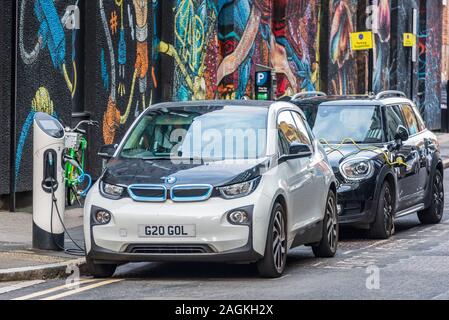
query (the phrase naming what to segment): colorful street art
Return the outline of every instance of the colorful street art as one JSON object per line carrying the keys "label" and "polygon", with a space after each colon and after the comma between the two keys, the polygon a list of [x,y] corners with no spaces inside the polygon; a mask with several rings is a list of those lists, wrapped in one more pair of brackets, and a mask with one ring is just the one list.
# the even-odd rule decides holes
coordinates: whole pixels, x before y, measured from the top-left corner
{"label": "colorful street art", "polygon": [[[24,165],[23,155],[31,152],[31,139],[27,139],[34,119],[34,113],[39,112],[45,112],[56,117],[57,113],[67,119],[66,115],[70,115],[72,107],[71,100],[76,96],[78,78],[76,48],[77,31],[79,27],[79,14],[78,1],[60,1],[58,4],[51,0],[21,0],[19,6],[19,32],[18,37],[20,60],[18,90],[17,119],[19,131],[15,158],[15,181],[16,191],[28,188],[29,181],[26,181],[20,177],[30,173],[30,164],[32,158],[28,157]],[[53,102],[50,96],[54,94],[59,98],[57,102]],[[58,111],[59,107],[64,109]]]}
{"label": "colorful street art", "polygon": [[332,94],[338,95],[356,93],[356,86],[357,78],[355,54],[352,51],[350,45],[350,33],[356,31],[357,0],[333,0],[329,2],[330,33],[329,40],[329,51],[330,63],[328,75],[328,91]]}
{"label": "colorful street art", "polygon": [[290,95],[300,91],[309,90],[315,90],[319,85],[316,79],[319,71],[319,59],[318,50],[319,34],[318,30],[320,6],[319,1],[288,0],[277,0],[273,1],[263,0],[250,1],[246,0],[238,1],[220,1],[218,10],[219,14],[218,25],[220,52],[223,58],[217,70],[218,97],[223,98],[241,98],[245,96],[252,96],[255,70],[257,65],[273,68],[277,75],[279,85],[278,87],[277,96]]}
{"label": "colorful street art", "polygon": [[374,18],[374,38],[375,44],[373,52],[374,59],[373,60],[373,91],[378,92],[390,89],[390,47],[391,29],[390,6],[390,0],[376,0],[374,6],[376,7],[377,13]]}
{"label": "colorful street art", "polygon": [[[103,139],[105,144],[112,144],[115,140],[118,128],[127,123],[133,107],[135,108],[134,117],[138,116],[140,112],[146,109],[153,102],[152,96],[156,81],[154,73],[154,64],[150,63],[150,57],[154,57],[150,52],[149,45],[152,28],[148,18],[152,7],[156,5],[156,0],[135,0],[131,1],[121,0],[116,0],[105,9],[104,0],[98,0],[98,6],[104,35],[106,39],[106,47],[101,49],[100,64],[102,79],[104,88],[109,88],[109,95],[105,112],[103,116]],[[130,28],[131,35],[131,42],[127,38],[126,25]],[[151,74],[152,85],[149,90],[149,74]],[[128,73],[133,76],[128,82]],[[110,59],[107,63],[105,55]]]}
{"label": "colorful street art", "polygon": [[177,0],[174,10],[174,44],[172,44],[161,41],[159,45],[159,52],[167,55],[173,58],[175,63],[175,71],[173,85],[173,100],[194,100],[213,99],[215,94],[215,89],[214,76],[216,67],[217,55],[217,39],[216,26],[217,14],[215,0]]}
{"label": "colorful street art", "polygon": [[441,61],[442,39],[442,6],[441,2],[426,1],[420,3],[420,24],[418,37],[419,43],[418,89],[419,91],[417,99],[418,105],[430,129],[441,129]]}

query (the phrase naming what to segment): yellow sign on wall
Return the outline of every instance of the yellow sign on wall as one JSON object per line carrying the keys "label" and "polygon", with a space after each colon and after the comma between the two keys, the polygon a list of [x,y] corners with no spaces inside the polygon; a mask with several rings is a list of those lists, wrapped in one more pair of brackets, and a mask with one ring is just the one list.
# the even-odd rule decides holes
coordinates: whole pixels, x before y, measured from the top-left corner
{"label": "yellow sign on wall", "polygon": [[373,35],[371,31],[366,31],[368,32],[357,32],[351,33],[350,37],[351,41],[351,49],[355,51],[360,50],[368,50],[373,49]]}
{"label": "yellow sign on wall", "polygon": [[404,33],[403,36],[403,46],[406,47],[414,47],[416,44],[416,36],[414,34],[410,33]]}

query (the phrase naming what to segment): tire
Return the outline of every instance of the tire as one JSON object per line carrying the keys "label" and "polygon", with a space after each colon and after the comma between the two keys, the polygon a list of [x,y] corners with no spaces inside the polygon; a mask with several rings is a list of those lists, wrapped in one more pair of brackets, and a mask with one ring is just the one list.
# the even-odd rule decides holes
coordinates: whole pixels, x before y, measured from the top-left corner
{"label": "tire", "polygon": [[257,262],[257,268],[260,275],[266,278],[278,278],[284,273],[287,257],[287,232],[285,211],[282,205],[276,202],[272,210],[270,222],[268,230],[266,246],[265,247],[265,253],[263,258]]}
{"label": "tire", "polygon": [[68,206],[73,206],[75,203],[77,199],[77,197],[73,189],[74,188],[68,187],[70,188],[66,188],[66,192],[67,202]]}
{"label": "tire", "polygon": [[325,258],[329,258],[334,257],[337,251],[338,244],[339,232],[337,212],[337,205],[336,196],[334,191],[330,190],[327,198],[325,210],[323,223],[322,238],[319,244],[311,246],[315,257]]}
{"label": "tire", "polygon": [[443,216],[444,206],[444,192],[443,177],[442,173],[438,170],[436,170],[433,181],[431,190],[432,194],[432,199],[430,207],[422,211],[418,212],[418,218],[422,224],[437,224],[441,222]]}
{"label": "tire", "polygon": [[113,264],[98,264],[94,263],[91,259],[87,258],[86,259],[86,264],[89,271],[91,275],[95,278],[108,278],[112,277],[117,267],[117,265]]}
{"label": "tire", "polygon": [[382,186],[380,192],[376,214],[375,221],[370,227],[369,234],[371,239],[387,239],[394,235],[395,231],[395,217],[394,200],[392,187],[390,185],[386,180]]}

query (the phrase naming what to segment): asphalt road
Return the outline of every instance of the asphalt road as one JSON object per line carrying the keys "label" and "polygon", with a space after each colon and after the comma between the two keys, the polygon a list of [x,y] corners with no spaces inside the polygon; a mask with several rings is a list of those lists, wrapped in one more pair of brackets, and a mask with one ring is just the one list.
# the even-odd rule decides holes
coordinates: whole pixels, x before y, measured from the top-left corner
{"label": "asphalt road", "polygon": [[[253,266],[200,263],[140,263],[121,266],[111,280],[98,280],[83,278],[79,288],[67,289],[65,279],[42,281],[7,283],[0,284],[0,299],[125,299],[215,299],[219,300],[234,299],[407,299],[449,299],[449,200],[445,210],[445,218],[441,224],[432,226],[421,226],[415,214],[396,221],[396,236],[388,240],[376,241],[365,239],[363,232],[352,230],[344,230],[337,255],[334,259],[315,259],[310,248],[303,247],[292,250],[289,254],[287,271],[281,279],[260,279]],[[446,199],[449,199],[449,171],[446,171],[445,185]]]}

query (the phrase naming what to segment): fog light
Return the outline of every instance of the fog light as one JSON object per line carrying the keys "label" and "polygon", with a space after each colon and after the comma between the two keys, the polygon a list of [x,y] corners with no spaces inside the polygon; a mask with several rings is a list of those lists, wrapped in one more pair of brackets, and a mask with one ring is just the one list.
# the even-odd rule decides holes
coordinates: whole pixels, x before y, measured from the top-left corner
{"label": "fog light", "polygon": [[247,224],[249,220],[247,212],[242,210],[235,210],[237,211],[233,211],[228,214],[228,219],[231,224]]}
{"label": "fog light", "polygon": [[108,224],[111,220],[111,215],[109,212],[102,210],[98,211],[97,211],[94,216],[95,220],[98,224],[103,224],[101,225]]}

